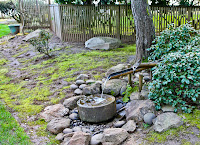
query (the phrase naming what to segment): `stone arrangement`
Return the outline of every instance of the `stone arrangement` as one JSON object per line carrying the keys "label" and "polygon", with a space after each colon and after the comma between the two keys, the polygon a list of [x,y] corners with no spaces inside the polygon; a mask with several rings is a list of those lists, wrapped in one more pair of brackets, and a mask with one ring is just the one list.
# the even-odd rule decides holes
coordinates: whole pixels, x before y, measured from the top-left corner
{"label": "stone arrangement", "polygon": [[[78,114],[77,101],[85,95],[101,94],[103,84],[104,80],[100,81],[96,81],[91,79],[88,74],[82,74],[77,77],[76,82],[69,87],[74,91],[74,96],[64,100],[63,104],[58,104],[51,106],[46,107],[42,113],[40,113],[40,118],[46,119],[44,120],[48,122],[47,130],[53,134],[57,135],[56,139],[60,141],[62,145],[96,145],[100,144],[107,145],[117,145],[121,144],[126,145],[138,144],[129,136],[132,134],[138,129],[140,129],[141,125],[145,123],[151,126],[152,124],[152,129],[158,132],[163,132],[171,128],[178,127],[183,124],[182,118],[173,112],[173,108],[169,106],[164,106],[162,111],[156,113],[155,105],[152,101],[148,99],[149,90],[144,84],[143,89],[140,93],[136,92],[132,93],[130,97],[130,102],[126,103],[123,103],[122,98],[122,94],[126,89],[127,79],[117,79],[109,80],[106,84],[104,92],[106,94],[111,94],[116,97],[116,116],[112,119],[106,122],[93,124],[81,121]],[[144,78],[144,82],[150,79],[149,73],[143,72]],[[116,70],[118,66],[124,67],[123,65],[118,65],[117,67],[108,70],[107,74],[111,73]],[[133,80],[138,81],[139,74],[135,74]]]}

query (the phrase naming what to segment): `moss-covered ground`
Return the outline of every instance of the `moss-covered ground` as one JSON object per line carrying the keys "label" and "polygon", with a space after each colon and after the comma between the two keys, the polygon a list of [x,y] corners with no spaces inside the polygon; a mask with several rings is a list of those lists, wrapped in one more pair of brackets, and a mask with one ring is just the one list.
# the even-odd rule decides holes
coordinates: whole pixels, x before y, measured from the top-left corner
{"label": "moss-covered ground", "polygon": [[[40,127],[37,131],[37,136],[49,136],[45,129],[46,123],[38,118],[37,120],[33,121],[27,121],[27,116],[30,117],[36,115],[42,111],[45,107],[49,105],[58,103],[63,98],[72,96],[72,93],[68,86],[73,82],[74,82],[78,74],[85,73],[90,74],[96,80],[100,80],[104,77],[107,70],[109,68],[120,63],[126,63],[128,56],[135,54],[136,45],[123,45],[123,47],[114,50],[106,51],[90,51],[81,47],[80,50],[76,50],[76,46],[72,45],[60,48],[56,48],[52,53],[54,57],[48,58],[42,54],[35,52],[33,48],[27,43],[18,43],[12,48],[8,47],[4,47],[5,52],[9,50],[12,52],[6,55],[0,54],[1,57],[0,62],[0,96],[5,102],[13,111],[18,112],[18,116],[22,123],[27,123],[31,126],[40,125]],[[13,64],[13,59],[18,61],[18,65]],[[34,55],[32,56],[26,55],[31,51]],[[8,43],[0,44],[6,46],[12,42],[6,42]],[[50,140],[53,145],[54,141],[50,136]],[[19,40],[21,36],[17,36]]]}
{"label": "moss-covered ground", "polygon": [[6,25],[0,24],[0,38],[9,34],[10,32],[10,30],[8,26]]}

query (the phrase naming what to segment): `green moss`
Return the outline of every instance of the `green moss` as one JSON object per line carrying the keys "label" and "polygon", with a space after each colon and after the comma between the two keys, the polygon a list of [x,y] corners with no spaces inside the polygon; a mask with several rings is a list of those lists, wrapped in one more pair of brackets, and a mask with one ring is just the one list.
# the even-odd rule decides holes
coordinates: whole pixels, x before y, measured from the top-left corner
{"label": "green moss", "polygon": [[0,24],[0,38],[9,34],[10,32],[10,30],[8,26],[6,25]]}
{"label": "green moss", "polygon": [[184,139],[180,142],[182,142],[182,145],[192,145],[192,143],[187,141],[188,140]]}
{"label": "green moss", "polygon": [[4,65],[8,62],[7,61],[6,59],[0,59],[0,65]]}
{"label": "green moss", "polygon": [[26,49],[17,54],[13,55],[14,58],[15,56],[15,58],[27,52],[29,49]]}

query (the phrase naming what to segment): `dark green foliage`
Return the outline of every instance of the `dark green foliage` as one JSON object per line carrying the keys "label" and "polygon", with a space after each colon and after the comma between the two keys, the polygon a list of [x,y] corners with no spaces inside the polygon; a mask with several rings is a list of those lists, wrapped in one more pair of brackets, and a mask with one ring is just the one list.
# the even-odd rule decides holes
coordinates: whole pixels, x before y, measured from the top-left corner
{"label": "dark green foliage", "polygon": [[156,105],[156,109],[159,110],[163,104],[169,104],[175,107],[175,112],[178,110],[182,110],[183,112],[190,113],[194,107],[196,103],[199,104],[200,90],[200,37],[197,31],[192,28],[188,23],[179,27],[175,29],[172,25],[159,36],[154,40],[156,44],[152,46],[149,50],[153,51],[148,59],[154,60],[161,59],[157,66],[153,68],[153,81],[149,85],[150,92],[148,97],[153,100]]}
{"label": "dark green foliage", "polygon": [[42,53],[50,57],[50,54],[49,54],[51,50],[49,47],[49,41],[50,37],[51,37],[49,33],[44,30],[43,29],[40,33],[40,37],[38,38],[33,39],[31,42],[31,43],[35,48],[38,52]]}
{"label": "dark green foliage", "polygon": [[151,5],[156,6],[154,5],[159,6],[165,6],[169,5],[169,1],[171,0],[150,0],[152,1]]}
{"label": "dark green foliage", "polygon": [[18,22],[20,23],[21,21],[20,14],[16,7],[13,3],[12,1],[8,2],[6,2],[2,1],[1,3],[0,1],[0,12],[1,12],[12,17],[13,18]]}

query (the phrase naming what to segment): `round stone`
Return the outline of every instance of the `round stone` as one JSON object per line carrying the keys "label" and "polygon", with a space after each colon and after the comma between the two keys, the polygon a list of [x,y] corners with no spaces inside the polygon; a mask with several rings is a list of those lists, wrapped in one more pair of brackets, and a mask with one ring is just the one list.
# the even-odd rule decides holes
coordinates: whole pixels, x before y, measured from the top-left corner
{"label": "round stone", "polygon": [[97,134],[91,137],[91,139],[90,144],[92,145],[96,145],[100,144],[103,140],[102,141],[103,137],[103,134]]}
{"label": "round stone", "polygon": [[86,84],[90,84],[95,83],[95,80],[88,80],[87,79]]}
{"label": "round stone", "polygon": [[78,86],[74,84],[73,84],[69,86],[71,87],[70,88],[74,90],[78,88]]}
{"label": "round stone", "polygon": [[78,85],[84,84],[86,82],[83,80],[77,80],[76,83]]}
{"label": "round stone", "polygon": [[144,78],[143,79],[147,82],[151,80],[149,76],[144,76]]}
{"label": "round stone", "polygon": [[144,115],[144,122],[147,124],[151,125],[153,122],[152,120],[157,117],[155,115],[154,113],[148,113]]}
{"label": "round stone", "polygon": [[75,132],[82,131],[82,128],[78,126],[76,127],[74,127],[73,130]]}
{"label": "round stone", "polygon": [[87,85],[86,84],[82,84],[78,87],[81,89],[85,88]]}
{"label": "round stone", "polygon": [[116,121],[118,122],[114,123],[114,127],[120,128],[121,127],[127,122],[123,121]]}
{"label": "round stone", "polygon": [[63,131],[64,134],[71,133],[73,132],[73,130],[69,128],[65,128]]}
{"label": "round stone", "polygon": [[79,118],[78,114],[77,113],[73,113],[69,115],[69,118],[73,120],[78,120]]}
{"label": "round stone", "polygon": [[78,95],[82,95],[83,91],[80,89],[76,89],[74,92],[74,94]]}
{"label": "round stone", "polygon": [[117,104],[116,105],[116,109],[117,111],[121,109],[123,106],[123,104],[121,103]]}

